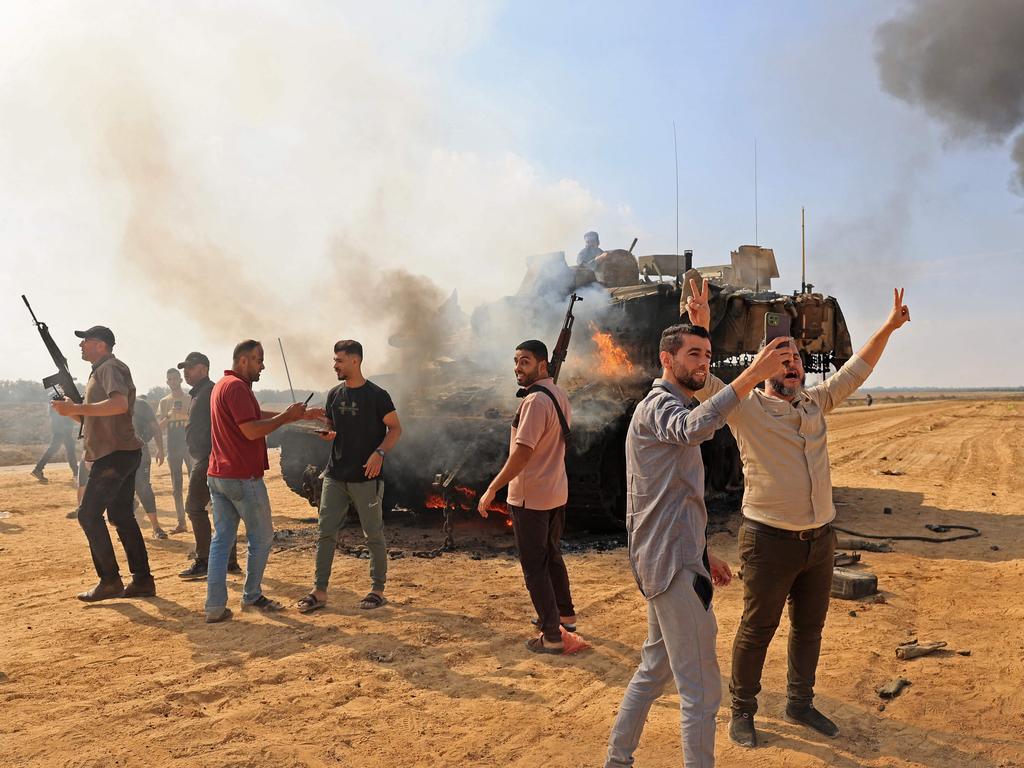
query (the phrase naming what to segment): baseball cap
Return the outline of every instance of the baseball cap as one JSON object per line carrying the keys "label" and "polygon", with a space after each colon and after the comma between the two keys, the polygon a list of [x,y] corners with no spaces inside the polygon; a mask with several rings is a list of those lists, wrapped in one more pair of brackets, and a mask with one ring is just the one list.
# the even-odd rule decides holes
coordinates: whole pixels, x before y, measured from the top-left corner
{"label": "baseball cap", "polygon": [[95,339],[105,342],[109,347],[113,347],[115,343],[115,338],[113,333],[108,327],[96,325],[89,328],[83,331],[75,331],[75,336],[84,339]]}
{"label": "baseball cap", "polygon": [[190,352],[186,357],[184,361],[177,364],[177,369],[183,369],[194,365],[201,364],[209,367],[210,362],[207,356],[199,352]]}

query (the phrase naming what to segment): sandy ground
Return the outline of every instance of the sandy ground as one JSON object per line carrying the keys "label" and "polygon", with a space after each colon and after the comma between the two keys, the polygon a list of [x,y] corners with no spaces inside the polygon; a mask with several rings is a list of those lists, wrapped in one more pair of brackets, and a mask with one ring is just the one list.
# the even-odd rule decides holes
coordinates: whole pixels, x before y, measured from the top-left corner
{"label": "sandy ground", "polygon": [[[371,613],[354,607],[367,585],[367,561],[338,554],[329,609],[306,617],[292,610],[273,618],[246,613],[221,626],[202,623],[203,583],[182,583],[173,575],[185,565],[191,536],[150,544],[159,598],[83,605],[72,596],[96,581],[78,524],[64,517],[75,497],[67,469],[54,465],[48,487],[19,472],[0,475],[0,533],[0,766],[335,766],[602,765],[608,731],[645,634],[644,609],[623,550],[568,556],[582,633],[595,647],[576,656],[538,657],[523,649],[531,613],[517,562],[505,554],[474,561],[469,554],[392,560],[388,607]],[[819,672],[817,705],[840,723],[843,735],[830,741],[783,721],[786,632],[781,630],[769,653],[758,721],[764,745],[753,753],[730,744],[726,709],[719,713],[719,766],[863,766],[994,767],[1024,766],[1024,516],[1021,509],[1024,408],[1019,402],[950,402],[845,409],[831,418],[832,454],[839,524],[865,532],[926,533],[924,523],[960,523],[982,528],[983,538],[950,544],[900,543],[892,554],[864,554],[865,564],[878,575],[884,602],[832,601]],[[677,696],[667,694],[653,707],[637,758],[638,766],[680,766]],[[264,584],[270,595],[293,603],[310,586],[313,552],[295,548],[273,553]],[[739,584],[717,592],[718,650],[725,671],[741,605]],[[312,510],[288,492],[275,471],[269,481],[278,527],[293,527]],[[952,651],[906,662],[894,657],[896,644],[911,638],[948,641]],[[164,527],[174,525],[168,475],[163,468],[154,472]],[[874,688],[899,675],[912,685],[882,710]],[[735,536],[717,534],[711,545],[736,565]],[[232,602],[240,597],[240,581],[231,579]]]}

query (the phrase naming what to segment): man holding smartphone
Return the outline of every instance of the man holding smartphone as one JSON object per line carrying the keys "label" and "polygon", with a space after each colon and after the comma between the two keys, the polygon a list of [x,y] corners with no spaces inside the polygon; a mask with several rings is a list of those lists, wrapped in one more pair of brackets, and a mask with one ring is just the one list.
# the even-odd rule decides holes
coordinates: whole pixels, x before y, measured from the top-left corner
{"label": "man holding smartphone", "polygon": [[[738,537],[744,587],[744,607],[733,648],[730,690],[732,697],[731,739],[742,746],[755,747],[758,739],[753,722],[765,656],[788,600],[791,627],[788,652],[787,721],[803,724],[830,738],[838,735],[839,727],[813,707],[813,688],[831,587],[835,538],[831,523],[834,516],[825,416],[861,386],[879,360],[892,333],[910,320],[909,308],[903,304],[903,289],[894,290],[894,302],[888,318],[869,340],[832,378],[805,390],[803,361],[794,342],[783,362],[785,371],[764,381],[764,391],[754,389],[726,419],[736,439],[744,468],[743,520]],[[707,280],[698,294],[693,280],[686,308],[692,323],[708,329],[710,322]],[[699,401],[707,401],[727,385],[710,374],[704,387],[694,394]]]}
{"label": "man holding smartphone", "polygon": [[319,537],[317,546],[314,589],[297,603],[298,612],[307,613],[325,607],[338,532],[351,506],[355,506],[370,554],[371,589],[358,605],[363,609],[376,609],[387,603],[384,595],[388,562],[387,547],[383,531],[382,502],[384,486],[382,472],[386,455],[397,443],[401,435],[401,428],[396,410],[388,392],[365,378],[361,371],[363,348],[358,341],[346,339],[337,341],[334,347],[334,369],[340,384],[328,393],[326,405],[327,428],[320,433],[333,444],[324,477],[319,512]]}

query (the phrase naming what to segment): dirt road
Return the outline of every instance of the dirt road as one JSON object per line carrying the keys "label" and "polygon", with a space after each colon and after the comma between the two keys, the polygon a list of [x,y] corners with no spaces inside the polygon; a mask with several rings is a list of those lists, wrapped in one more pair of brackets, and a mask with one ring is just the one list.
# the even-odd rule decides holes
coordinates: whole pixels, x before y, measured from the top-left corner
{"label": "dirt road", "polygon": [[[244,614],[221,626],[202,623],[203,584],[178,581],[192,537],[149,543],[160,597],[85,606],[72,596],[95,581],[83,533],[66,515],[75,498],[68,471],[54,466],[48,487],[16,472],[0,475],[0,535],[0,766],[203,766],[580,766],[601,766],[608,732],[645,633],[644,608],[623,551],[568,556],[582,634],[595,648],[572,657],[536,657],[523,649],[531,613],[517,562],[506,555],[475,560],[462,553],[428,561],[408,557],[391,561],[388,607],[368,613],[354,606],[368,586],[366,560],[338,556],[328,609],[306,617],[291,610],[275,618]],[[982,538],[949,544],[899,543],[892,554],[864,554],[865,565],[878,575],[884,602],[832,601],[819,671],[817,705],[841,724],[842,736],[830,741],[784,721],[786,632],[782,629],[769,652],[758,720],[765,745],[752,754],[728,742],[726,709],[719,713],[718,752],[720,766],[917,766],[939,768],[1024,766],[1024,518],[1021,465],[1024,461],[1024,402],[949,402],[844,409],[831,419],[831,454],[839,525],[866,532],[927,534],[924,523],[962,523],[982,529]],[[654,705],[637,758],[638,766],[680,766],[677,698],[673,693]],[[313,554],[307,549],[273,553],[264,584],[269,595],[292,603],[310,587]],[[717,592],[718,654],[725,674],[741,604],[739,584]],[[277,527],[293,527],[311,508],[287,491],[275,470],[269,480]],[[895,658],[897,643],[913,638],[947,641],[951,650],[908,662]],[[881,711],[875,686],[900,675],[913,684]],[[164,527],[174,525],[167,470],[154,469]],[[711,546],[737,565],[734,534],[716,534]],[[232,602],[240,597],[240,581],[230,580]]]}

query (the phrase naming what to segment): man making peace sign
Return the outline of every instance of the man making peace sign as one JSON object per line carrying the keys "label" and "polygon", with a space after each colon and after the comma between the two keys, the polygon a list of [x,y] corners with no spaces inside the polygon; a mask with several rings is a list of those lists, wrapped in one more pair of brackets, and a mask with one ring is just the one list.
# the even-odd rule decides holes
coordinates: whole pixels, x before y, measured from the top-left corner
{"label": "man making peace sign", "polygon": [[[825,416],[861,386],[879,360],[891,334],[911,319],[901,289],[894,291],[894,302],[888,318],[869,340],[832,378],[805,390],[803,361],[794,342],[784,361],[783,373],[766,381],[763,390],[754,389],[726,419],[739,447],[745,475],[741,525],[738,536],[744,588],[744,607],[733,648],[731,680],[732,714],[729,737],[741,746],[754,747],[758,741],[753,722],[767,648],[779,624],[784,605],[789,601],[790,626],[786,720],[801,723],[831,738],[839,734],[838,726],[813,707],[813,688],[831,587],[835,538],[831,523],[834,518]],[[693,280],[686,307],[692,324],[710,329],[707,280],[699,293]],[[703,402],[727,386],[711,374],[694,397]]]}

